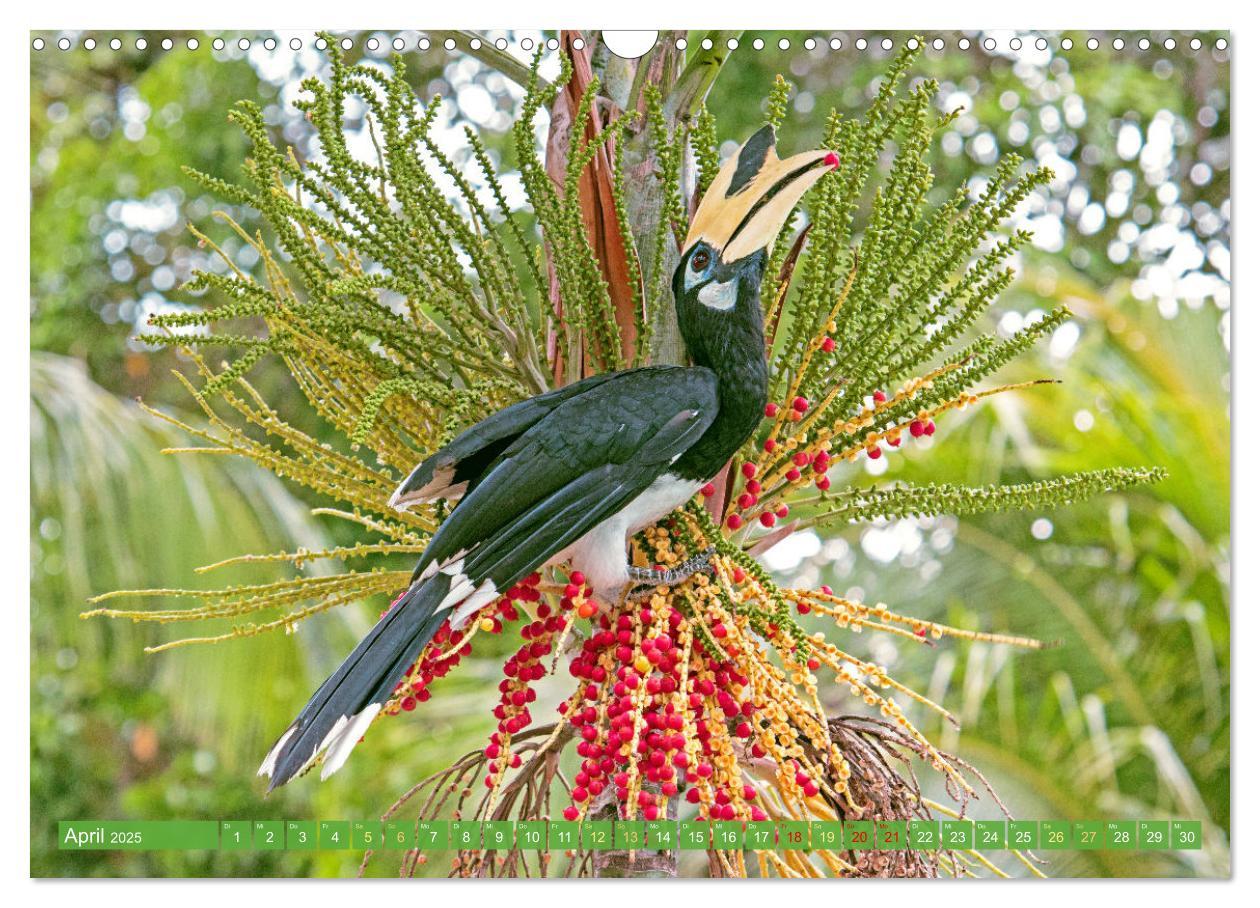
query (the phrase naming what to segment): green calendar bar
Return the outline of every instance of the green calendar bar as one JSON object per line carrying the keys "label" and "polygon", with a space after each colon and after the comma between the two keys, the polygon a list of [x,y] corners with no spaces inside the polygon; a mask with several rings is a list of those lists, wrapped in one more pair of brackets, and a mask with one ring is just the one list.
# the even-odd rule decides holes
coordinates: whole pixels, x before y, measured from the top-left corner
{"label": "green calendar bar", "polygon": [[548,828],[550,848],[558,850],[575,849],[580,845],[580,826],[579,822],[557,821],[551,821]]}
{"label": "green calendar bar", "polygon": [[582,849],[601,851],[714,850],[973,850],[1195,850],[1203,848],[1201,820],[914,820],[908,821],[682,821],[519,821],[375,820],[61,821],[56,828],[61,850],[220,850],[224,852],[405,849],[440,851],[468,849],[536,851]]}
{"label": "green calendar bar", "polygon": [[1038,831],[1039,825],[1037,821],[1020,821],[1012,820],[1007,822],[1007,847],[1022,850],[1039,848],[1039,842]]}
{"label": "green calendar bar", "polygon": [[907,847],[908,831],[906,821],[876,821],[876,848],[883,850],[899,850]]}
{"label": "green calendar bar", "polygon": [[488,850],[510,850],[514,844],[514,824],[510,821],[491,821],[483,824],[483,847]]}
{"label": "green calendar bar", "polygon": [[227,851],[241,851],[250,850],[252,844],[251,825],[249,821],[239,820],[241,821],[221,821],[220,826],[220,849]]}
{"label": "green calendar bar", "polygon": [[1099,821],[1077,821],[1072,824],[1072,847],[1078,850],[1098,850],[1104,847],[1106,824]]}
{"label": "green calendar bar", "polygon": [[252,840],[254,850],[285,850],[285,833],[283,821],[260,821],[253,822]]}
{"label": "green calendar bar", "polygon": [[114,850],[131,851],[154,850],[214,850],[220,847],[220,823],[215,821],[106,821],[82,820],[78,821],[60,821],[58,825],[58,847],[62,850]]}
{"label": "green calendar bar", "polygon": [[451,821],[422,821],[416,826],[417,846],[421,851],[445,851],[451,847]]}
{"label": "green calendar bar", "polygon": [[908,841],[910,849],[932,851],[940,847],[941,840],[940,823],[934,820],[911,820],[908,824]]}
{"label": "green calendar bar", "polygon": [[374,821],[352,821],[350,825],[350,836],[351,848],[355,850],[364,850],[377,849],[383,847],[382,823]]}
{"label": "green calendar bar", "polygon": [[710,829],[708,823],[703,821],[686,821],[681,824],[680,833],[681,849],[686,850],[708,850]]}
{"label": "green calendar bar", "polygon": [[320,850],[344,850],[350,848],[350,821],[319,821],[318,841]]}
{"label": "green calendar bar", "polygon": [[776,828],[773,822],[766,821],[748,822],[745,827],[744,847],[753,850],[772,850],[776,848]]}
{"label": "green calendar bar", "polygon": [[972,850],[975,846],[975,825],[971,820],[948,819],[941,822],[941,836],[942,848],[953,850]]}
{"label": "green calendar bar", "polygon": [[547,839],[548,825],[546,821],[524,821],[515,824],[515,828],[517,847],[524,851],[544,851],[547,847]]}
{"label": "green calendar bar", "polygon": [[287,850],[315,850],[317,846],[317,823],[313,821],[287,821],[285,825],[285,841]]}
{"label": "green calendar bar", "polygon": [[778,848],[784,850],[807,850],[810,846],[810,828],[808,822],[800,821],[782,821],[777,824],[778,840]]}
{"label": "green calendar bar", "polygon": [[1137,848],[1137,821],[1107,821],[1106,826],[1106,832],[1104,848],[1114,850],[1132,850]]}
{"label": "green calendar bar", "polygon": [[1067,850],[1071,848],[1072,826],[1070,821],[1047,821],[1039,822],[1040,848],[1046,850]]}
{"label": "green calendar bar", "polygon": [[725,821],[712,823],[712,847],[716,850],[733,850],[742,849],[743,833],[742,823]]}
{"label": "green calendar bar", "polygon": [[644,849],[646,842],[646,831],[644,822],[638,821],[615,821],[613,827],[614,849],[625,851],[635,851]]}
{"label": "green calendar bar", "polygon": [[406,850],[416,847],[416,823],[412,821],[387,821],[384,826],[383,847],[389,849]]}
{"label": "green calendar bar", "polygon": [[845,842],[846,847],[851,850],[869,850],[875,848],[875,825],[873,821],[865,820],[856,820],[844,822]]}
{"label": "green calendar bar", "polygon": [[482,845],[482,824],[475,821],[450,821],[450,847],[455,850],[472,849],[480,849]]}
{"label": "green calendar bar", "polygon": [[811,848],[815,850],[828,850],[835,851],[844,849],[844,838],[843,823],[838,821],[815,821],[810,824]]}
{"label": "green calendar bar", "polygon": [[1137,829],[1139,850],[1170,850],[1170,821],[1139,820]]}
{"label": "green calendar bar", "polygon": [[975,850],[1002,850],[1007,848],[1007,822],[1000,820],[977,820],[975,824]]}
{"label": "green calendar bar", "polygon": [[645,832],[646,847],[650,850],[669,850],[675,848],[678,842],[678,827],[676,823],[664,821],[647,821]]}
{"label": "green calendar bar", "polygon": [[1172,820],[1171,825],[1171,848],[1178,850],[1197,850],[1202,848],[1202,825],[1200,820]]}
{"label": "green calendar bar", "polygon": [[586,821],[581,824],[581,838],[583,849],[599,851],[611,850],[613,846],[613,821]]}

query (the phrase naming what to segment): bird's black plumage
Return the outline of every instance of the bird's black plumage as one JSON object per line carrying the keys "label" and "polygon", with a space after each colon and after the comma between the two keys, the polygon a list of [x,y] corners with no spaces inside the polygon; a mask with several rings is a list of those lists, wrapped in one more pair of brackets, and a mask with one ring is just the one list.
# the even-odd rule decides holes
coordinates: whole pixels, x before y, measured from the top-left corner
{"label": "bird's black plumage", "polygon": [[[773,153],[773,134],[763,130],[714,182],[732,190],[709,191],[696,218],[708,231],[689,243],[673,279],[678,325],[693,365],[648,367],[595,376],[504,409],[475,425],[419,465],[400,486],[390,503],[399,508],[439,498],[458,502],[433,537],[415,569],[411,586],[316,693],[269,753],[259,772],[270,775],[272,789],[300,773],[326,751],[324,776],[336,770],[434,634],[449,619],[455,627],[521,579],[548,563],[568,559],[587,572],[601,598],[615,599],[627,580],[626,538],[683,503],[739,449],[762,419],[768,384],[760,293],[768,243],[781,224],[761,211],[769,199],[781,208],[784,191],[796,198],[816,179],[823,153],[809,153],[781,162]],[[722,224],[730,234],[755,250],[728,263],[722,255]]]}
{"label": "bird's black plumage", "polygon": [[687,451],[703,434],[719,413],[717,379],[711,370],[679,367],[648,367],[601,376],[602,381],[561,402],[510,442],[471,484],[456,508],[435,534],[417,568],[417,576],[431,564],[443,562],[461,552],[481,551],[497,529],[523,520],[552,497],[571,498],[576,490],[571,487],[595,471],[608,466],[607,480],[622,491],[612,502],[642,492],[677,456]]}

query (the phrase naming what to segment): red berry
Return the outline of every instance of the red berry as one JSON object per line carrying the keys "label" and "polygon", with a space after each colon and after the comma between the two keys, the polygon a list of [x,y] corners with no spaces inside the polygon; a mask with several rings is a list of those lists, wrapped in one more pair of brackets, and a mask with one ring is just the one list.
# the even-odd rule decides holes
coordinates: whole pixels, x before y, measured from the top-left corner
{"label": "red berry", "polygon": [[873,460],[879,459],[882,455],[882,451],[878,446],[873,446],[866,451],[868,457]]}
{"label": "red berry", "polygon": [[809,403],[807,399],[801,396],[796,396],[792,402],[792,407],[796,412],[801,413],[805,412],[809,408]]}
{"label": "red berry", "polygon": [[760,522],[763,526],[768,528],[774,526],[776,522],[775,516],[772,512],[766,511],[761,514],[759,518]]}
{"label": "red berry", "polygon": [[787,480],[790,482],[794,482],[800,479],[801,474],[799,470],[794,467],[789,469],[785,475]]}
{"label": "red berry", "polygon": [[776,403],[767,403],[764,410],[765,416],[771,418],[775,417],[780,409]]}
{"label": "red berry", "polygon": [[873,400],[877,403],[884,403],[887,399],[886,394],[881,390],[876,390],[873,394]]}
{"label": "red berry", "polygon": [[830,479],[824,475],[815,482],[818,489],[825,491],[830,488]]}
{"label": "red berry", "polygon": [[569,582],[580,587],[584,585],[586,581],[586,579],[583,573],[579,571],[573,571],[569,577]]}
{"label": "red berry", "polygon": [[929,436],[933,435],[936,429],[934,421],[929,421],[926,426],[924,430],[925,434]]}
{"label": "red berry", "polygon": [[821,345],[821,349],[825,352],[829,353],[835,350],[835,340],[828,336],[823,338]]}
{"label": "red berry", "polygon": [[755,476],[757,471],[754,463],[746,462],[741,465],[741,471],[744,477],[751,479]]}
{"label": "red berry", "polygon": [[732,530],[737,530],[743,525],[743,519],[737,514],[731,514],[726,521],[728,528]]}
{"label": "red berry", "polygon": [[758,495],[762,489],[761,485],[757,480],[749,479],[745,487],[748,492],[754,495]]}
{"label": "red berry", "polygon": [[579,813],[578,809],[572,805],[564,809],[563,814],[566,820],[571,822],[577,820]]}
{"label": "red berry", "polygon": [[783,519],[787,517],[789,513],[789,507],[785,504],[781,504],[775,511],[775,516],[781,519]]}
{"label": "red berry", "polygon": [[746,510],[756,504],[757,499],[753,494],[746,492],[739,496],[737,503],[740,509]]}
{"label": "red berry", "polygon": [[703,496],[710,497],[715,494],[715,486],[711,483],[707,483],[702,487],[701,492]]}
{"label": "red berry", "polygon": [[776,442],[772,439],[767,439],[763,444],[763,448],[767,453],[771,453],[777,448]]}
{"label": "red berry", "polygon": [[924,424],[921,420],[915,419],[910,423],[909,430],[911,435],[916,438],[920,437],[924,434],[925,430]]}

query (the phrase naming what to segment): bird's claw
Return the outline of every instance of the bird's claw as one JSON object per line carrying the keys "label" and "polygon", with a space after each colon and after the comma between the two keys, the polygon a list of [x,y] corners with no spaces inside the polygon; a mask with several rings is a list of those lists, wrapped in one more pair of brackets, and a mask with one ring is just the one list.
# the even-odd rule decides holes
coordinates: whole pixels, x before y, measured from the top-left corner
{"label": "bird's claw", "polygon": [[659,570],[632,566],[628,569],[631,582],[640,584],[631,588],[626,597],[631,601],[640,601],[649,597],[660,587],[676,587],[700,572],[715,573],[710,561],[716,550],[714,546],[701,551],[676,567],[668,570]]}

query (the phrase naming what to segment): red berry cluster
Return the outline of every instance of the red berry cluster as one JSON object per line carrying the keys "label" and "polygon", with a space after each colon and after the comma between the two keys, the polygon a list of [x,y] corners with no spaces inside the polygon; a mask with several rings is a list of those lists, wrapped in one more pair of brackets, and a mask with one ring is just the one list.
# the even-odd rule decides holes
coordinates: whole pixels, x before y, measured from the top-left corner
{"label": "red berry cluster", "polygon": [[785,475],[786,480],[794,483],[800,480],[805,473],[811,470],[816,477],[815,484],[819,489],[825,491],[830,487],[830,481],[826,474],[832,465],[831,456],[827,451],[819,449],[814,455],[800,450],[792,458],[792,466]]}
{"label": "red berry cluster", "polygon": [[[739,700],[749,680],[737,673],[731,664],[696,655],[684,674],[685,618],[676,608],[657,615],[647,607],[599,617],[595,630],[569,664],[569,673],[585,683],[579,698],[560,707],[579,736],[577,752],[583,759],[564,816],[571,821],[582,815],[583,806],[613,784],[621,815],[655,820],[661,816],[662,801],[683,792],[691,803],[701,803],[700,785],[712,790],[712,819],[766,818],[759,807],[739,811],[734,804],[751,800],[756,792],[749,785],[734,791],[728,784],[715,785],[713,758],[718,749],[707,717],[720,715],[727,733],[720,737],[751,738],[757,708],[749,699]],[[727,634],[720,622],[710,629],[719,641]],[[684,729],[695,730],[690,749]],[[656,789],[638,787],[641,780]]]}
{"label": "red berry cluster", "polygon": [[[524,643],[503,664],[503,678],[499,684],[499,701],[492,712],[498,723],[484,752],[489,761],[485,781],[487,787],[494,787],[506,769],[520,767],[520,755],[509,752],[512,735],[527,728],[533,719],[528,705],[536,700],[537,694],[531,685],[545,676],[548,670],[543,661],[552,651],[555,637],[563,632],[567,622],[563,613],[574,608],[571,599],[564,599],[558,612],[542,599],[538,587],[541,577],[535,572],[513,587],[492,606],[493,612],[510,621],[520,617],[514,602],[537,603],[534,620],[521,626],[518,632]],[[483,612],[482,622],[498,619]]]}
{"label": "red berry cluster", "polygon": [[[934,434],[936,428],[934,422],[930,419],[916,419],[909,424],[909,430],[912,437],[917,438]],[[867,456],[874,461],[882,456],[883,451],[876,442],[866,449]],[[900,431],[885,438],[887,445],[891,448],[898,448],[901,443]],[[872,396],[874,402],[877,407],[885,403],[889,399],[883,390],[876,390]]]}
{"label": "red berry cluster", "polygon": [[[434,680],[443,677],[459,664],[462,658],[471,653],[471,645],[464,642],[465,634],[461,631],[452,631],[448,621],[444,621],[408,673],[394,688],[394,702],[396,706],[391,712],[401,711],[412,712],[419,703],[427,702],[431,696],[430,686]],[[395,607],[407,593],[403,591],[381,615],[382,617]]]}
{"label": "red berry cluster", "polygon": [[926,420],[917,419],[912,421],[909,427],[910,434],[914,437],[930,436],[934,434],[936,427],[934,421],[930,419]]}

